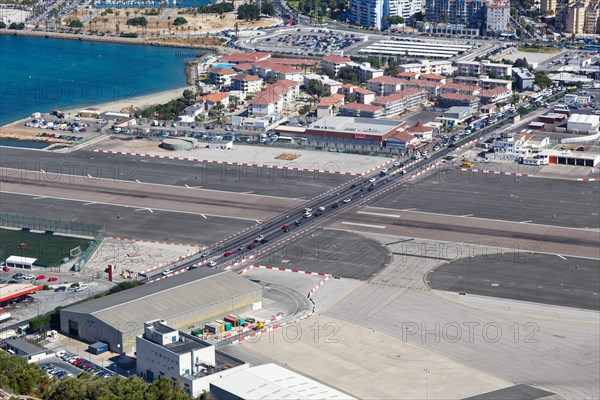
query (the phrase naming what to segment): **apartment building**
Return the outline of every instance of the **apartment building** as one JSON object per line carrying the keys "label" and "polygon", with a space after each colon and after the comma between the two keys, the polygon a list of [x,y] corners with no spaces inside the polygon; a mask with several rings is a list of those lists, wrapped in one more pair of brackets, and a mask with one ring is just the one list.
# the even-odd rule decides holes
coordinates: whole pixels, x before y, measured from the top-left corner
{"label": "apartment building", "polygon": [[452,71],[452,62],[443,60],[435,61],[423,60],[423,61],[416,63],[403,64],[398,66],[399,72],[411,72],[423,74],[450,75]]}
{"label": "apartment building", "polygon": [[371,105],[356,103],[350,103],[340,107],[340,115],[343,116],[353,117],[370,118],[378,119],[385,117],[385,111],[383,107],[371,104]]}
{"label": "apartment building", "polygon": [[457,67],[459,75],[475,76],[495,74],[499,78],[503,78],[510,79],[512,75],[512,66],[507,64],[497,63],[493,63],[488,60],[483,60],[479,61],[464,61],[458,62]]}
{"label": "apartment building", "polygon": [[384,96],[389,95],[403,89],[404,85],[407,81],[402,79],[396,78],[389,76],[381,76],[367,81],[367,88],[375,93],[380,96]]}
{"label": "apartment building", "polygon": [[497,35],[508,30],[510,21],[510,0],[488,0],[484,7],[485,17],[485,22],[483,28],[484,34],[488,36],[496,34]]}
{"label": "apartment building", "polygon": [[428,96],[426,91],[415,88],[408,89],[397,92],[390,95],[376,98],[372,104],[383,108],[385,117],[392,117],[400,114],[409,109],[417,107],[425,103]]}
{"label": "apartment building", "polygon": [[232,78],[232,89],[246,93],[255,93],[260,91],[263,84],[263,80],[259,76],[247,74],[239,74]]}
{"label": "apartment building", "polygon": [[323,58],[321,62],[321,65],[323,72],[330,74],[338,75],[341,68],[346,66],[353,61],[349,58],[336,55],[330,55]]}

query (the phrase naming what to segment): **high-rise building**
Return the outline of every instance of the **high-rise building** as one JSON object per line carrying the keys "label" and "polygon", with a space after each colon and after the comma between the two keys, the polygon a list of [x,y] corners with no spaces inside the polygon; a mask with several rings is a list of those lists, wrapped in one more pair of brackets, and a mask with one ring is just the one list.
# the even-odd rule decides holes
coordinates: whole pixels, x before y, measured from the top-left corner
{"label": "high-rise building", "polygon": [[556,14],[557,2],[556,0],[541,0],[540,5],[540,10],[541,14],[545,16],[545,15],[552,16]]}
{"label": "high-rise building", "polygon": [[426,13],[425,15],[427,22],[438,24],[446,24],[467,26],[473,28],[482,28],[484,21],[482,9],[483,9],[484,0],[426,0]]}
{"label": "high-rise building", "polygon": [[351,20],[355,23],[364,26],[372,27],[379,29],[386,27],[387,23],[384,17],[393,16],[400,16],[406,19],[421,11],[422,4],[422,0],[350,0],[350,10]]}
{"label": "high-rise building", "polygon": [[584,1],[579,1],[574,4],[569,6],[567,12],[566,27],[566,31],[573,34],[580,34],[584,32],[585,21],[585,17],[587,5]]}
{"label": "high-rise building", "polygon": [[385,0],[350,0],[351,20],[357,25],[373,27],[376,29],[381,29],[383,23]]}
{"label": "high-rise building", "polygon": [[486,35],[497,34],[508,30],[510,19],[510,2],[503,0],[488,0],[484,7],[485,7],[485,19],[484,32]]}

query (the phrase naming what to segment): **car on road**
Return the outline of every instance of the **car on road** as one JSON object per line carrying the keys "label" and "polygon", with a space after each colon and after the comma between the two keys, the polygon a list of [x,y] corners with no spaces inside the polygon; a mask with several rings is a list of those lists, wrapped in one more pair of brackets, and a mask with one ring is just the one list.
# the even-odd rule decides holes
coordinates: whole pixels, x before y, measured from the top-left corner
{"label": "car on road", "polygon": [[168,269],[162,272],[163,277],[164,276],[167,276],[173,273],[173,270],[172,269]]}
{"label": "car on road", "polygon": [[217,265],[218,264],[214,261],[209,261],[207,265],[211,267],[213,267]]}
{"label": "car on road", "polygon": [[369,181],[370,183],[374,183],[376,180],[376,178],[372,177],[374,178],[370,178]]}
{"label": "car on road", "polygon": [[347,203],[351,202],[351,198],[349,197],[348,197],[344,199],[343,202],[343,203]]}
{"label": "car on road", "polygon": [[86,284],[85,284],[83,285],[82,285],[76,289],[75,288],[75,292],[80,292],[90,288],[90,286]]}

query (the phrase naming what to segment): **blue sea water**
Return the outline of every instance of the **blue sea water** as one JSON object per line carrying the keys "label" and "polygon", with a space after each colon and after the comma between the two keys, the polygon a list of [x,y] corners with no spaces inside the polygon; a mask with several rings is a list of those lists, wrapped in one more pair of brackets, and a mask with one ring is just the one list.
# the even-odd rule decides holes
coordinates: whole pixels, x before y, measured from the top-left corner
{"label": "blue sea water", "polygon": [[30,37],[6,35],[0,35],[0,125],[28,116],[35,112],[47,112],[53,109],[60,109],[97,104],[133,98],[133,105],[137,96],[186,86],[185,61],[197,55],[197,51],[173,48],[98,42]]}

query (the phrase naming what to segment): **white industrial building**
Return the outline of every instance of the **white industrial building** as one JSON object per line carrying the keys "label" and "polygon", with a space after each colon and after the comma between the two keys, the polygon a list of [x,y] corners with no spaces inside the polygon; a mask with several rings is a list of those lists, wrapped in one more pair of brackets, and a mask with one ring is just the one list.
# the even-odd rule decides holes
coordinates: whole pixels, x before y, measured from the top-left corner
{"label": "white industrial building", "polygon": [[599,125],[600,127],[600,117],[596,115],[572,114],[569,118],[567,122],[567,129],[572,132],[580,133],[595,134],[598,130]]}
{"label": "white industrial building", "polygon": [[181,388],[194,398],[209,390],[211,381],[226,377],[249,366],[246,362],[215,349],[213,345],[198,338],[170,327],[163,320],[157,320],[144,323],[144,334],[136,337],[136,362],[137,374],[149,382],[164,377],[179,384]]}
{"label": "white industrial building", "polygon": [[292,399],[317,399],[324,400],[328,399],[345,400],[355,398],[328,386],[282,367],[271,363],[238,371],[223,378],[210,383],[210,393],[218,400],[239,400],[262,399],[269,400]]}
{"label": "white industrial building", "polygon": [[93,300],[75,304],[60,310],[60,329],[62,333],[89,343],[101,341],[109,345],[109,350],[116,353],[134,354],[137,335],[143,334],[145,322],[167,317],[172,328],[182,329],[191,326],[202,326],[206,323],[230,314],[239,314],[262,308],[262,287],[231,271],[195,269],[154,282],[146,284]]}

